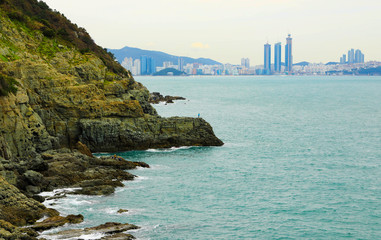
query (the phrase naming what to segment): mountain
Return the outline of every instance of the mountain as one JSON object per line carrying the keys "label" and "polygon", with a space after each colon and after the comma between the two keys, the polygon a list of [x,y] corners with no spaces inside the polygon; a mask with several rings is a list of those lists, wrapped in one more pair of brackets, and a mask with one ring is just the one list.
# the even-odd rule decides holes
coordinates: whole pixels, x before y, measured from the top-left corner
{"label": "mountain", "polygon": [[[176,65],[178,64],[178,60],[180,56],[177,56],[158,51],[145,50],[137,48],[130,47],[126,47],[119,49],[108,49],[108,51],[112,53],[120,64],[125,58],[129,58],[138,59],[144,55],[151,57],[155,60],[156,66],[163,66],[163,62],[171,62]],[[200,58],[196,59],[188,57],[181,56],[184,65],[191,63],[200,63],[206,65],[221,65],[221,63],[211,59],[205,58]]]}
{"label": "mountain", "polygon": [[309,62],[304,61],[302,62],[301,62],[293,64],[295,66],[306,66],[310,64]]}

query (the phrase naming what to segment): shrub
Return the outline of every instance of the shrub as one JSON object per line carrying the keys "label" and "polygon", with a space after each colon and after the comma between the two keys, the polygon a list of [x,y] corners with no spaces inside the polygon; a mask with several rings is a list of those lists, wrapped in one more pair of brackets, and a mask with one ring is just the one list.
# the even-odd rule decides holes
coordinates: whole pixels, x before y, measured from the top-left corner
{"label": "shrub", "polygon": [[0,77],[0,96],[7,96],[9,92],[14,94],[17,92],[17,88],[16,86],[20,84],[13,78],[8,76],[6,76],[1,74]]}

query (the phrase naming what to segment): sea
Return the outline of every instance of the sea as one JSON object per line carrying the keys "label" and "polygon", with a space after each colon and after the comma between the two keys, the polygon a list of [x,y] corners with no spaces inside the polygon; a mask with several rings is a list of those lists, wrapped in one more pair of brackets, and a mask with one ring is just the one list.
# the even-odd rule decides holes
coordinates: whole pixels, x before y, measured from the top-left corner
{"label": "sea", "polygon": [[[212,125],[215,133],[225,144],[221,147],[187,147],[124,152],[115,153],[129,160],[147,162],[152,168],[139,168],[130,172],[138,177],[133,181],[125,181],[125,186],[117,189],[114,195],[106,196],[85,196],[69,195],[65,198],[46,202],[64,214],[83,214],[86,220],[78,225],[71,225],[46,232],[47,233],[69,228],[80,228],[94,226],[108,222],[132,223],[142,228],[129,232],[139,239],[371,239],[381,239],[381,77],[335,76],[243,76],[230,77],[197,76],[193,77],[136,77],[137,81],[141,82],[152,92],[159,92],[163,95],[181,96],[187,98],[171,104],[154,105],[160,115],[166,117],[175,116],[202,117]],[[128,213],[118,214],[118,209],[127,209]],[[111,153],[98,153],[99,157]],[[84,236],[85,240],[95,236]]]}

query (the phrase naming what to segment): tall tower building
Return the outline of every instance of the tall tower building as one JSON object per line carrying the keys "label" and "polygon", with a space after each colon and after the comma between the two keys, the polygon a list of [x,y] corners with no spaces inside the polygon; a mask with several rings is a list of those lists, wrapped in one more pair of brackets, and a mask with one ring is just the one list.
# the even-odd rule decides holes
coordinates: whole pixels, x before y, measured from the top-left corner
{"label": "tall tower building", "polygon": [[148,59],[147,56],[144,55],[140,57],[140,63],[141,69],[140,71],[141,75],[145,75],[149,74],[147,72],[147,63]]}
{"label": "tall tower building", "polygon": [[249,58],[241,58],[241,66],[242,66],[248,69],[249,67],[250,69],[250,62]]}
{"label": "tall tower building", "polygon": [[274,71],[279,73],[280,71],[281,73],[281,43],[279,42],[275,44],[274,49]]}
{"label": "tall tower building", "polygon": [[288,37],[286,39],[287,43],[285,47],[285,58],[286,72],[292,72],[293,59],[292,54],[292,39],[290,34],[288,34]]}
{"label": "tall tower building", "polygon": [[178,59],[178,69],[179,71],[183,71],[184,65],[184,59],[180,57]]}
{"label": "tall tower building", "polygon": [[348,63],[351,64],[355,62],[355,56],[354,49],[352,49],[348,51]]}
{"label": "tall tower building", "polygon": [[270,74],[271,72],[271,45],[267,43],[267,44],[264,45],[264,66],[265,74]]}

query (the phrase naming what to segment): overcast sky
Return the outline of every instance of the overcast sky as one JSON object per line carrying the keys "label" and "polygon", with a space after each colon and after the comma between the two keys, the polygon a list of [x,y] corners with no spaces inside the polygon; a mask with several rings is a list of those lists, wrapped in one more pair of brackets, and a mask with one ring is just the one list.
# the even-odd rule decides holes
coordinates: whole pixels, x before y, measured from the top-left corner
{"label": "overcast sky", "polygon": [[73,22],[86,29],[97,43],[103,47],[118,49],[126,46],[161,51],[175,55],[195,57],[206,57],[225,63],[239,64],[242,57],[249,57],[252,65],[263,64],[263,46],[267,41],[272,45],[277,42],[282,42],[282,61],[284,61],[284,45],[288,32],[293,36],[293,52],[294,62],[304,61],[317,62],[339,61],[340,56],[351,48],[360,49],[365,55],[365,61],[374,60],[381,60],[381,0],[133,0],[44,0],[50,7],[62,13]]}

